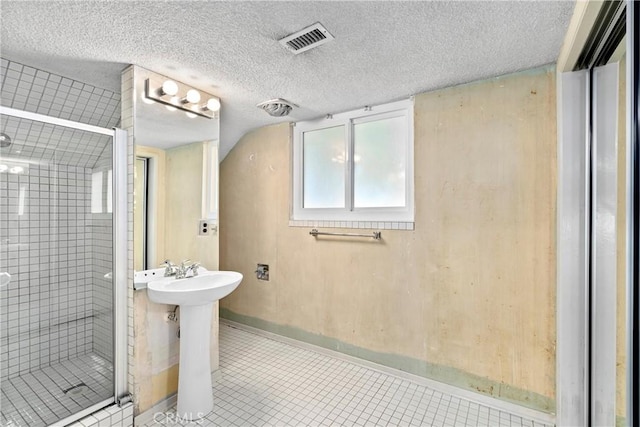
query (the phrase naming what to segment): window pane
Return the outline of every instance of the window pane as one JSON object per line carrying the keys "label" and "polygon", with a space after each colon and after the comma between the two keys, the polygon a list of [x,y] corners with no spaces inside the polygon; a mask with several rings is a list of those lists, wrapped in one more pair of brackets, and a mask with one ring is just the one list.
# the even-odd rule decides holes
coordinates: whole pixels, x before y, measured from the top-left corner
{"label": "window pane", "polygon": [[103,213],[102,193],[103,189],[102,184],[102,172],[92,172],[91,209],[91,213]]}
{"label": "window pane", "polygon": [[368,122],[354,125],[354,207],[358,208],[377,207],[406,207],[406,179],[407,121],[406,117],[396,117]]}
{"label": "window pane", "polygon": [[303,208],[345,208],[345,134],[344,125],[312,131],[305,132],[303,138],[303,192],[304,196],[303,203]]}
{"label": "window pane", "polygon": [[106,195],[107,199],[106,201],[107,205],[107,213],[112,213],[112,170],[108,170],[107,175],[107,191]]}

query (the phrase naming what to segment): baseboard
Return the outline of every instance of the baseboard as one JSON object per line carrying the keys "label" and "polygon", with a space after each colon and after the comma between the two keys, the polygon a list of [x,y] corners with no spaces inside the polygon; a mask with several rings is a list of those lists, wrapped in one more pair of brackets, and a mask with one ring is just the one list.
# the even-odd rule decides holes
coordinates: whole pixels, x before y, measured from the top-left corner
{"label": "baseboard", "polygon": [[158,413],[162,413],[167,411],[177,403],[177,393],[174,393],[157,403],[153,406],[144,412],[134,417],[134,426],[143,425],[154,421],[154,414]]}
{"label": "baseboard", "polygon": [[309,350],[375,370],[387,374],[399,377],[444,393],[454,395],[482,405],[506,412],[541,423],[555,425],[555,415],[525,407],[464,389],[406,372],[349,355],[277,334],[220,317],[219,321],[220,327],[230,327],[240,329],[267,338]]}

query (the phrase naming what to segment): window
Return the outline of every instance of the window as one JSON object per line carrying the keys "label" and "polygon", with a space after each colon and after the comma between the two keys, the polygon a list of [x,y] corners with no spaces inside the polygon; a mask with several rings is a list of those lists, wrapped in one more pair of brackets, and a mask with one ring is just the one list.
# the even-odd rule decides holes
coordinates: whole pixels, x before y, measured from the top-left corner
{"label": "window", "polygon": [[108,170],[106,171],[97,171],[92,173],[91,184],[91,213],[97,214],[102,213],[112,213],[112,170]]}
{"label": "window", "polygon": [[320,120],[295,123],[293,146],[293,220],[386,221],[412,222],[414,218],[413,203],[413,100],[407,100],[346,113]]}
{"label": "window", "polygon": [[102,213],[104,209],[103,206],[103,198],[102,200],[103,192],[102,190],[103,186],[103,172],[92,172],[91,209],[91,213]]}

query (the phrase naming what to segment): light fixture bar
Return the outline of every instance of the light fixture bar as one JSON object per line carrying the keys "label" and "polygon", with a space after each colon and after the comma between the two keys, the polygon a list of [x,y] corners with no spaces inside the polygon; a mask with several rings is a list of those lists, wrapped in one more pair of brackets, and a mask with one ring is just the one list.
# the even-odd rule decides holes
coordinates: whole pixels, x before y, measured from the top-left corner
{"label": "light fixture bar", "polygon": [[[219,99],[212,95],[199,91],[179,82],[166,79],[163,81],[149,78],[145,80],[145,98],[176,109],[202,117],[209,119],[214,119],[219,108],[220,104]],[[204,106],[218,106],[214,109],[203,107]],[[171,90],[165,90],[168,86]],[[206,101],[203,105],[201,100]],[[173,90],[176,86],[178,90]]]}

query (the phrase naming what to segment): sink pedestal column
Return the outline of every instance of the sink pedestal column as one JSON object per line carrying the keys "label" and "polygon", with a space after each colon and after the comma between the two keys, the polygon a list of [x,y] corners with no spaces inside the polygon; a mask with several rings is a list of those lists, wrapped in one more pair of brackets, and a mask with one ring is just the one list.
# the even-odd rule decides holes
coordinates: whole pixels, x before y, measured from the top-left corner
{"label": "sink pedestal column", "polygon": [[194,420],[202,418],[212,411],[213,403],[210,358],[210,346],[212,311],[212,302],[204,305],[180,305],[180,346],[179,379],[177,400],[177,414],[181,419]]}

